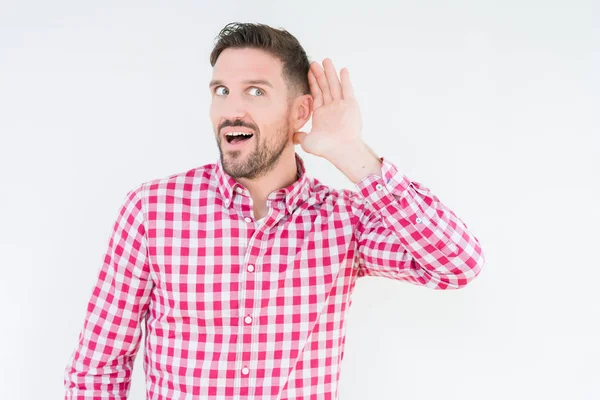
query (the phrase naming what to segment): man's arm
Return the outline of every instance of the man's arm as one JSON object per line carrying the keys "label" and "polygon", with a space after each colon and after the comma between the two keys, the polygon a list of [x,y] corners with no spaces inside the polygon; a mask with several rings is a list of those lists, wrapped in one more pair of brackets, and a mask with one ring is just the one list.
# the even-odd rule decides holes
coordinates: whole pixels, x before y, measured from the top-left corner
{"label": "man's arm", "polygon": [[468,229],[465,223],[422,184],[410,180],[398,171],[395,165],[383,159],[380,174],[369,173],[355,184],[359,195],[355,197],[353,205],[359,220],[355,235],[357,243],[357,262],[360,275],[384,276],[436,289],[456,289],[464,286],[478,275],[485,262],[484,254],[478,240]]}
{"label": "man's arm", "polygon": [[323,61],[323,68],[316,62],[311,63],[308,76],[314,107],[311,133],[299,132],[294,133],[294,143],[300,144],[305,152],[325,158],[354,182],[360,195],[353,198],[353,206],[359,219],[356,235],[358,251],[358,262],[361,274],[387,276],[438,289],[459,288],[477,276],[485,261],[482,250],[477,240],[457,216],[424,186],[410,180],[398,172],[394,165],[377,157],[374,153],[361,139],[362,119],[347,68],[340,69],[340,79],[330,58]]}
{"label": "man's arm", "polygon": [[146,313],[153,284],[151,279],[147,253],[146,234],[140,192],[141,188],[129,192],[121,208],[113,229],[98,279],[88,304],[84,325],[79,335],[78,343],[65,370],[64,378],[65,390],[65,399],[103,399],[126,400],[129,391],[132,369],[142,334],[141,323]]}

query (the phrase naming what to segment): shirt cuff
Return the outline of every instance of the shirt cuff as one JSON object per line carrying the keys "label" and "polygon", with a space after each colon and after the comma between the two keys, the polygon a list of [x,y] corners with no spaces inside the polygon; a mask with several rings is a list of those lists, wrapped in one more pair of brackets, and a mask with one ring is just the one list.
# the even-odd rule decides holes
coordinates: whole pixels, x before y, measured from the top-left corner
{"label": "shirt cuff", "polygon": [[398,198],[402,198],[407,194],[407,190],[410,184],[408,177],[399,171],[396,165],[388,161],[382,157],[381,159],[382,163],[381,167],[382,177],[371,173],[356,184],[355,188],[360,195],[369,203],[376,207],[384,207],[390,202],[397,201]]}

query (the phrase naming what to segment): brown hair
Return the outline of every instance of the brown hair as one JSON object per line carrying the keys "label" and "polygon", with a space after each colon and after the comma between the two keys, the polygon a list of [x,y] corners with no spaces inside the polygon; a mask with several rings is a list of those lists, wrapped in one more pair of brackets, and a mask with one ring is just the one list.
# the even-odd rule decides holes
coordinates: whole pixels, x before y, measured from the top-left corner
{"label": "brown hair", "polygon": [[228,48],[254,48],[264,50],[282,61],[283,78],[287,83],[288,95],[299,94],[310,94],[308,79],[308,73],[310,65],[306,52],[294,36],[282,28],[278,29],[262,24],[233,22],[226,25],[215,38],[216,44],[210,55],[210,63],[213,68],[222,51]]}

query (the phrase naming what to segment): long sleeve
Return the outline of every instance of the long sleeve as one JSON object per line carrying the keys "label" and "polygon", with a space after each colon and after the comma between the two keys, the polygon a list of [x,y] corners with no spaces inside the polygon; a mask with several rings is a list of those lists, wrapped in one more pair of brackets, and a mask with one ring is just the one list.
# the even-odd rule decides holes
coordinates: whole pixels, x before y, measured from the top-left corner
{"label": "long sleeve", "polygon": [[359,219],[358,226],[355,232],[358,250],[356,260],[359,275],[382,276],[436,289],[457,289],[463,287],[478,275],[485,262],[484,254],[478,240],[468,229],[465,223],[424,186],[417,182],[411,181],[397,170],[397,166],[382,158],[382,177],[371,174],[356,184],[357,195],[354,202],[355,212]]}
{"label": "long sleeve", "polygon": [[77,345],[64,372],[65,399],[91,400],[102,399],[126,399],[128,395],[133,365],[141,340],[141,322],[145,317],[153,284],[151,279],[147,252],[142,200],[140,193],[143,186],[128,193],[116,220],[100,272],[88,305],[84,324],[79,336]]}

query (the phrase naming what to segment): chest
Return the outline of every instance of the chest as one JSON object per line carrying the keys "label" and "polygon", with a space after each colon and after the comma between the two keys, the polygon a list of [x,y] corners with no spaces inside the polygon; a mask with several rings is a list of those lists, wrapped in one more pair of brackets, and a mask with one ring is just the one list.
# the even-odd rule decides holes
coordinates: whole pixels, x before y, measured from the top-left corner
{"label": "chest", "polygon": [[238,323],[241,317],[251,315],[267,322],[282,318],[292,318],[299,313],[317,316],[324,309],[330,296],[344,290],[353,261],[353,220],[338,212],[331,213],[321,209],[306,209],[290,214],[272,209],[261,224],[242,213],[222,208],[209,213],[182,207],[179,211],[173,210],[170,219],[150,221],[148,244],[157,299],[164,315],[197,319],[201,325],[221,328]]}

